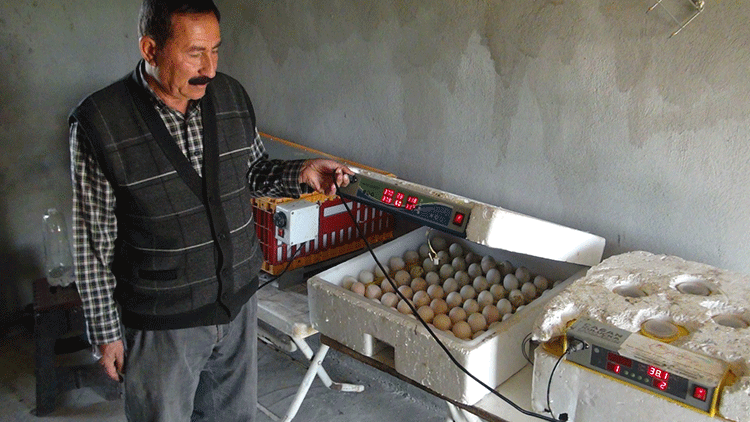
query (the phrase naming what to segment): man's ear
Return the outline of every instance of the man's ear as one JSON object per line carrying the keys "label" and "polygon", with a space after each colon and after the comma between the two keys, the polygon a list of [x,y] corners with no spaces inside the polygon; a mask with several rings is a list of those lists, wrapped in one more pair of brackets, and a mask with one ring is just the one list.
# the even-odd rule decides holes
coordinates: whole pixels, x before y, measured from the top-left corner
{"label": "man's ear", "polygon": [[156,66],[156,62],[157,50],[156,41],[152,37],[148,36],[144,36],[139,39],[139,47],[142,57],[148,64],[152,66]]}

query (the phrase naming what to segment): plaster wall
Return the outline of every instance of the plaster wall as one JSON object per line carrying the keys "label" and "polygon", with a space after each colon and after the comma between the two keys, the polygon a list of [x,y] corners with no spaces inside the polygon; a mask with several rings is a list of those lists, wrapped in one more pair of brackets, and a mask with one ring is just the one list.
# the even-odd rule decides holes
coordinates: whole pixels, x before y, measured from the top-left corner
{"label": "plaster wall", "polygon": [[[216,0],[223,13],[220,69],[242,80],[254,101],[261,130],[340,156],[394,172],[403,178],[604,236],[608,243],[606,255],[637,249],[672,255],[746,273],[750,271],[748,172],[750,123],[750,27],[750,11],[739,1],[706,0],[706,10],[680,34],[668,40],[676,25],[660,9],[646,15],[647,0],[548,0],[278,1]],[[29,280],[40,275],[43,255],[40,221],[45,209],[56,206],[71,218],[66,114],[83,96],[130,71],[137,60],[136,0],[12,1],[0,3],[0,63],[4,72],[0,82],[0,234],[0,317],[32,301]],[[665,4],[680,6],[683,0],[664,0]]]}

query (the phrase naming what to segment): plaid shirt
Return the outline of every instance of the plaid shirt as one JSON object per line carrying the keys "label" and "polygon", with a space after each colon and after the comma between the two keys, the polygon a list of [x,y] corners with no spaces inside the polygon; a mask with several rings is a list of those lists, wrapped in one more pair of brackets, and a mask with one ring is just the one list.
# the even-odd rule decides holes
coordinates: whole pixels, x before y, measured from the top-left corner
{"label": "plaid shirt", "polygon": [[[75,249],[74,253],[77,284],[88,325],[89,340],[96,345],[114,342],[122,338],[119,314],[113,295],[116,281],[110,269],[114,252],[114,243],[117,236],[117,223],[115,213],[116,198],[113,189],[90,150],[89,143],[78,129],[78,124],[74,121],[70,127],[71,168],[73,187],[73,229]],[[310,189],[298,183],[302,160],[285,161],[269,160],[257,129],[248,159],[248,181],[250,190],[256,196],[284,196],[297,197]],[[152,95],[153,104],[172,136],[198,173],[201,173],[203,149],[202,140],[202,122],[200,102],[191,102],[185,115],[165,105],[149,86],[139,65],[135,73],[139,81]]]}

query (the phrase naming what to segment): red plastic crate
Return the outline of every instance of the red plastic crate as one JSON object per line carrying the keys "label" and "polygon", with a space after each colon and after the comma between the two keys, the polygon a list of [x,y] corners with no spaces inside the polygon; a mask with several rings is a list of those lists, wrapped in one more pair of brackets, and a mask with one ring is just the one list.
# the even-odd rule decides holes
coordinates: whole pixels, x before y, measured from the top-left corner
{"label": "red plastic crate", "polygon": [[[340,198],[315,193],[301,196],[301,199],[320,203],[319,216],[319,230],[317,239],[290,247],[275,238],[275,227],[273,220],[276,206],[293,199],[258,198],[253,201],[253,209],[257,236],[260,241],[264,256],[263,270],[277,276],[289,265],[289,270],[320,262],[359,250],[365,246],[356,229]],[[393,214],[348,199],[347,203],[360,225],[360,229],[371,244],[393,238],[394,220]]]}

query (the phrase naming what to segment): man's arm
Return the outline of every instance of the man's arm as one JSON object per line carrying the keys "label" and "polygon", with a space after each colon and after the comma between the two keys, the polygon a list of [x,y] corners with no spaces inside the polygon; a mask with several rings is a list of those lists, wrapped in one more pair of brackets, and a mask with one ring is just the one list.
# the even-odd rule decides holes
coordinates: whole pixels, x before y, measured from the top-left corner
{"label": "man's arm", "polygon": [[121,338],[119,314],[113,296],[116,281],[110,269],[117,230],[117,224],[114,212],[115,198],[113,190],[90,151],[88,142],[76,122],[70,128],[71,169],[73,192],[73,225],[76,284],[83,303],[84,314],[87,322],[89,340],[98,347],[103,357],[99,360],[111,378],[119,379],[117,372],[122,371],[124,359],[124,348]]}

